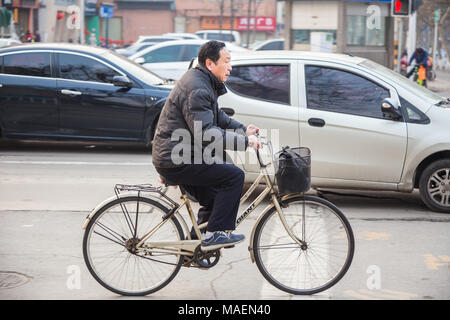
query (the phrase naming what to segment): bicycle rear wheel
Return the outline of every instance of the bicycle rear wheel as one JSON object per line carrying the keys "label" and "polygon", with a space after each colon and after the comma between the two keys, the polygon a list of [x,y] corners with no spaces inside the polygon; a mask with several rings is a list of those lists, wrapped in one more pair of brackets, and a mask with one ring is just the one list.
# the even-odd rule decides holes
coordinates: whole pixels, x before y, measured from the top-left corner
{"label": "bicycle rear wheel", "polygon": [[275,208],[271,209],[262,217],[255,230],[253,242],[253,251],[256,263],[263,276],[273,285],[283,291],[298,295],[308,295],[317,293],[332,287],[344,276],[351,264],[354,252],[354,238],[352,229],[348,221],[341,211],[331,203],[323,199],[313,196],[305,195],[286,200],[282,209],[289,229],[296,238],[304,242],[300,245],[289,236]]}
{"label": "bicycle rear wheel", "polygon": [[[122,295],[138,296],[152,293],[164,287],[176,276],[183,262],[183,256],[168,252],[154,253],[146,256],[142,251],[136,250],[136,245],[145,234],[160,222],[169,209],[152,199],[134,196],[130,196],[113,200],[105,205],[93,216],[86,229],[83,240],[83,254],[85,262],[92,276],[103,286],[109,290]],[[153,233],[148,241],[178,241],[184,239],[182,229],[177,219],[172,217]]]}

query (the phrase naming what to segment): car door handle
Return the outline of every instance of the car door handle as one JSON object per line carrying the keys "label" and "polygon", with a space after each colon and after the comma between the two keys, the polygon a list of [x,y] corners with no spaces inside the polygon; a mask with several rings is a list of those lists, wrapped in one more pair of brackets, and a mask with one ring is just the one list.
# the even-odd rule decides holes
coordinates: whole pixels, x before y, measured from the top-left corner
{"label": "car door handle", "polygon": [[225,112],[228,116],[233,116],[235,113],[234,109],[230,108],[221,108],[221,110]]}
{"label": "car door handle", "polygon": [[67,95],[73,95],[78,96],[82,94],[82,93],[78,91],[74,91],[65,89],[62,89],[61,92],[62,94]]}
{"label": "car door handle", "polygon": [[308,123],[310,126],[321,127],[325,126],[325,121],[323,119],[317,118],[310,118],[308,121]]}

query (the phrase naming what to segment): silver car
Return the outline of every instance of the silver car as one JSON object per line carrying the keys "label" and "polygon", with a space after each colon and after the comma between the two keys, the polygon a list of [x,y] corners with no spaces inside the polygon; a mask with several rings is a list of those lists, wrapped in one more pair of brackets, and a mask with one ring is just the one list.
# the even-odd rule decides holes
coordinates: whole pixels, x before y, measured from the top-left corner
{"label": "silver car", "polygon": [[[431,210],[450,213],[450,105],[447,99],[419,86],[393,71],[366,59],[343,54],[329,54],[313,52],[283,51],[264,51],[242,55],[232,54],[232,72],[226,84],[229,92],[219,99],[219,106],[238,121],[248,124],[252,123],[265,130],[266,135],[276,149],[286,145],[310,147],[312,154],[312,187],[317,188],[330,188],[411,192],[417,187],[424,202]],[[246,171],[249,181],[258,173],[257,162],[247,153],[229,153],[230,159]]]}

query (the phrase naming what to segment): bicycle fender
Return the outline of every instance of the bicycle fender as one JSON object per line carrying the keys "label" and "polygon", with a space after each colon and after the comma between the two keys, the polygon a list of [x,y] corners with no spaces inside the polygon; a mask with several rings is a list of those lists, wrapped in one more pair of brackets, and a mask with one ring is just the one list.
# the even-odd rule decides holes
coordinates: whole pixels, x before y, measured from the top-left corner
{"label": "bicycle fender", "polygon": [[274,207],[274,204],[273,203],[269,203],[271,204],[267,205],[258,217],[257,221],[256,221],[251,233],[249,246],[248,249],[250,254],[251,262],[254,263],[255,263],[255,261],[253,251],[253,241],[255,232],[258,225],[263,216],[270,210]]}
{"label": "bicycle fender", "polygon": [[[122,193],[118,195],[114,195],[107,199],[102,202],[94,208],[86,218],[84,223],[82,229],[85,230],[88,224],[94,215],[104,206],[108,203],[113,201],[119,198],[121,198],[133,196],[137,196],[136,193],[129,192],[127,193]],[[168,201],[159,197],[152,195],[140,196],[143,198],[148,198],[158,202],[160,202],[170,208],[174,207]]]}

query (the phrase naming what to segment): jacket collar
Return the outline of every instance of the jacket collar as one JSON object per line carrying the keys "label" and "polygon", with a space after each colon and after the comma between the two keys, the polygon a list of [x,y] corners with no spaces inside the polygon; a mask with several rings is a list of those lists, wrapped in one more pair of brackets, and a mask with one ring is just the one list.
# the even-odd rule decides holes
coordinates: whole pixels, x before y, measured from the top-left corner
{"label": "jacket collar", "polygon": [[215,92],[217,96],[220,96],[228,92],[224,84],[217,79],[214,74],[212,74],[210,70],[209,70],[205,67],[199,64],[195,68],[206,74],[209,78],[211,82],[212,87]]}

